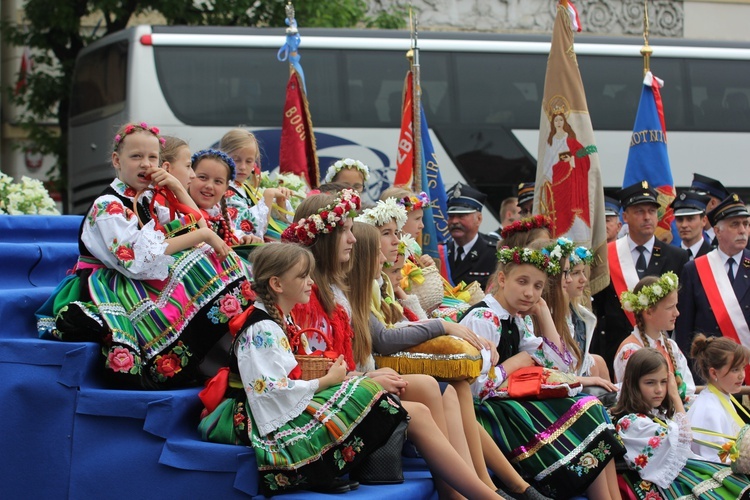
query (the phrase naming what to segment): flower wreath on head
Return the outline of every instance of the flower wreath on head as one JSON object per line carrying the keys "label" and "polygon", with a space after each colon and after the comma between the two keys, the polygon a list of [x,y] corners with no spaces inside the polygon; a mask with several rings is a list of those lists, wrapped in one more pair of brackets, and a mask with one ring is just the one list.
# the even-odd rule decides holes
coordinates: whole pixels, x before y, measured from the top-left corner
{"label": "flower wreath on head", "polygon": [[644,286],[637,294],[630,291],[624,291],[620,296],[621,305],[624,310],[629,312],[638,313],[652,307],[667,296],[673,291],[678,290],[679,282],[677,275],[670,271],[665,273],[652,285]]}
{"label": "flower wreath on head", "polygon": [[397,203],[396,199],[392,197],[384,201],[380,200],[376,203],[375,207],[366,209],[354,220],[365,223],[378,227],[382,226],[393,220],[397,223],[397,230],[401,230],[407,220],[407,213],[405,208]]}
{"label": "flower wreath on head", "polygon": [[553,243],[541,250],[542,253],[557,261],[572,254],[574,249],[573,241],[565,237],[560,237]]}
{"label": "flower wreath on head", "polygon": [[152,133],[159,141],[162,149],[167,141],[159,135],[160,132],[158,128],[154,126],[149,127],[144,121],[137,124],[128,124],[124,129],[122,134],[118,134],[114,137],[113,146],[113,151],[116,152],[120,144],[126,136],[138,131],[144,131]]}
{"label": "flower wreath on head", "polygon": [[325,178],[326,183],[332,182],[334,177],[343,169],[347,168],[357,170],[363,174],[364,181],[367,182],[369,175],[369,169],[367,165],[357,160],[349,158],[345,158],[337,161],[328,168]]}
{"label": "flower wreath on head", "polygon": [[501,233],[501,238],[506,239],[512,235],[521,232],[527,232],[536,228],[545,228],[549,229],[551,222],[549,217],[542,214],[520,219],[505,227],[504,227]]}
{"label": "flower wreath on head", "polygon": [[236,176],[236,166],[234,160],[224,152],[214,149],[205,149],[192,154],[191,161],[194,169],[197,162],[205,158],[213,158],[218,159],[226,163],[230,170],[230,180],[234,180]]}
{"label": "flower wreath on head", "polygon": [[331,204],[321,209],[316,213],[293,223],[284,230],[281,236],[282,241],[300,243],[306,246],[312,245],[319,234],[329,234],[338,226],[343,224],[348,217],[354,217],[360,206],[360,197],[354,190],[344,189],[339,193],[339,197]]}
{"label": "flower wreath on head", "polygon": [[423,209],[430,205],[430,198],[426,192],[421,192],[415,196],[409,196],[401,198],[396,201],[398,205],[403,206],[407,212],[411,212],[419,209]]}
{"label": "flower wreath on head", "polygon": [[571,266],[575,266],[581,264],[591,265],[593,261],[593,254],[589,248],[582,246],[580,246],[575,248],[573,252],[570,254],[569,258]]}
{"label": "flower wreath on head", "polygon": [[552,276],[559,274],[561,270],[559,259],[555,259],[551,258],[549,253],[544,253],[544,251],[534,250],[527,248],[516,247],[512,248],[506,246],[500,249],[497,253],[498,260],[503,264],[515,263],[516,264],[529,264],[546,273],[547,275]]}
{"label": "flower wreath on head", "polygon": [[[410,234],[404,233],[400,236],[397,249],[399,256],[404,257],[404,265],[409,261],[410,257],[416,253],[416,247],[418,247],[418,243]],[[384,268],[388,268],[392,267],[394,263],[386,262],[383,266]]]}

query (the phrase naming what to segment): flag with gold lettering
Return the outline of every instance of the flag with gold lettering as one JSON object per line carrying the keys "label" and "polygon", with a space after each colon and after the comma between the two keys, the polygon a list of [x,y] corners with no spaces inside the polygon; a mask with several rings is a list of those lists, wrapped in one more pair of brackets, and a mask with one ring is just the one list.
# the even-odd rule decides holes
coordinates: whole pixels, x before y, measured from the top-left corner
{"label": "flag with gold lettering", "polygon": [[285,43],[278,52],[277,57],[280,61],[289,61],[290,69],[290,76],[287,84],[285,104],[283,110],[279,157],[279,172],[284,173],[293,173],[305,178],[312,189],[318,187],[320,178],[318,160],[312,122],[307,99],[304,75],[300,62],[300,55],[298,49],[301,40],[294,15],[294,10],[290,3],[286,8],[287,17],[284,21],[288,24]]}
{"label": "flag with gold lettering", "polygon": [[546,73],[539,133],[539,143],[534,204],[534,212],[550,216],[553,237],[566,236],[577,244],[589,247],[594,254],[590,282],[591,294],[596,293],[608,285],[609,279],[606,244],[606,231],[604,211],[604,198],[598,154],[584,89],[575,53],[573,28],[580,31],[580,23],[573,2],[559,0]]}
{"label": "flag with gold lettering", "polygon": [[676,195],[667,149],[667,137],[661,92],[664,82],[648,71],[644,79],[643,87],[629,148],[623,183],[623,188],[645,180],[657,191],[660,208],[658,210],[659,219],[655,236],[666,243],[672,242],[677,231],[673,228],[674,218],[673,210],[670,206]]}

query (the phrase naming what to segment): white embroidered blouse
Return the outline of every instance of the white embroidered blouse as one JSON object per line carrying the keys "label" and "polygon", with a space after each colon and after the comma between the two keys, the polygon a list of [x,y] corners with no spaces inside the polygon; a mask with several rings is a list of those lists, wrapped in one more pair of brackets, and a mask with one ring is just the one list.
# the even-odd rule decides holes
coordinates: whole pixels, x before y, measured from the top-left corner
{"label": "white embroidered blouse", "polygon": [[638,472],[642,479],[653,483],[662,488],[668,488],[683,468],[688,459],[700,459],[691,450],[692,434],[686,413],[676,413],[671,420],[658,413],[653,413],[649,415],[639,414],[629,414],[624,416],[618,421],[616,428],[626,448],[625,460],[630,468]]}
{"label": "white embroidered blouse", "polygon": [[[687,413],[691,426],[709,430],[730,436],[737,436],[740,430],[739,426],[723,407],[720,397],[726,399],[727,404],[732,405],[730,398],[726,394],[716,395],[706,388],[696,397]],[[691,449],[705,460],[722,463],[717,449],[694,442]],[[724,444],[729,440],[721,437],[704,434],[694,430],[695,438],[720,445]],[[728,456],[724,463],[729,464],[730,460]]]}
{"label": "white embroidered blouse", "polygon": [[[109,268],[116,270],[129,278],[143,280],[165,280],[169,274],[169,268],[175,260],[165,253],[168,246],[163,233],[155,229],[155,224],[153,220],[139,228],[138,218],[132,209],[132,202],[136,194],[135,190],[116,178],[110,185],[117,193],[131,200],[130,206],[124,205],[121,199],[114,195],[106,194],[95,199],[86,216],[81,233],[81,240],[91,254]],[[156,213],[161,225],[170,222],[168,209],[156,206]]]}
{"label": "white embroidered blouse", "polygon": [[[241,332],[235,348],[241,380],[248,399],[248,405],[258,428],[260,435],[264,436],[274,431],[303,412],[319,387],[319,380],[293,380],[287,377],[297,364],[284,331],[274,320],[262,320],[251,325]],[[267,311],[261,302],[256,302],[254,307]]]}
{"label": "white embroidered blouse", "polygon": [[[562,353],[554,343],[548,341],[544,338],[536,337],[533,331],[533,326],[530,316],[522,317],[514,315],[513,320],[518,328],[520,335],[519,352],[526,351],[540,365],[547,368],[558,369],[567,372],[571,371],[571,366],[574,360],[569,351],[565,348]],[[483,300],[488,307],[482,307],[471,310],[460,322],[478,335],[487,339],[496,346],[501,342],[502,328],[501,321],[512,317],[492,295],[488,294]],[[482,372],[472,385],[472,393],[483,400],[498,395],[497,390],[505,380],[504,371],[489,366],[483,367]],[[505,360],[499,360],[500,365]]]}

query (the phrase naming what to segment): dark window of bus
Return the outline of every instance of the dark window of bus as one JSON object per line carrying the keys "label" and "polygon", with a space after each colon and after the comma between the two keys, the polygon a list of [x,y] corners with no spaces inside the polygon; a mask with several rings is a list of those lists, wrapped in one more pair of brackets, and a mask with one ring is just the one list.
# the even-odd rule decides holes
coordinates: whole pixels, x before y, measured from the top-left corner
{"label": "dark window of bus", "polygon": [[[405,79],[409,66],[404,51],[349,51],[343,53],[347,84],[343,101],[347,104],[342,110],[344,122],[353,126],[382,127],[400,127]],[[420,53],[422,95],[422,102],[429,124],[440,120],[442,114],[448,112],[447,54],[424,53]]]}
{"label": "dark window of bus", "polygon": [[[281,126],[286,87],[289,77],[289,65],[276,60],[276,52],[268,49],[231,48],[155,47],[155,58],[160,84],[168,104],[177,117],[188,125],[200,126]],[[331,115],[337,116],[337,105],[331,95],[335,96],[335,89],[328,84],[335,79],[335,54],[310,50],[305,52],[302,59],[303,66],[325,68],[326,70],[306,71],[306,83],[311,105],[311,112],[314,123],[331,121]],[[327,104],[315,106],[316,99]]]}
{"label": "dark window of bus", "polygon": [[696,125],[698,129],[712,131],[750,131],[750,72],[744,70],[747,66],[747,62],[743,61],[713,60],[696,60],[687,60],[692,90],[692,106],[696,116]]}
{"label": "dark window of bus", "polygon": [[[72,86],[70,112],[71,119],[96,110],[99,113],[89,113],[90,121],[110,116],[122,109],[126,96],[126,85],[128,49],[128,42],[124,40],[117,43],[111,44],[82,56],[76,63]],[[83,117],[76,122],[83,123],[87,120]]]}

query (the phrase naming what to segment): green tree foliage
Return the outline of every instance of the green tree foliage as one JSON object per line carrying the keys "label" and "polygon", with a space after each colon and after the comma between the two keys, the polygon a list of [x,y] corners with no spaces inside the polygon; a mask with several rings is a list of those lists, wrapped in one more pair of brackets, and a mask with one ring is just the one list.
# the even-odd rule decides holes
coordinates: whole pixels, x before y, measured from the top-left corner
{"label": "green tree foliage", "polygon": [[[134,15],[152,12],[159,12],[169,25],[280,26],[284,26],[286,0],[31,0],[25,3],[25,25],[2,22],[3,37],[17,47],[29,47],[33,52],[34,70],[28,75],[26,88],[17,94],[8,89],[12,101],[20,111],[19,125],[27,131],[35,151],[56,157],[57,163],[48,174],[62,188],[66,178],[67,168],[67,134],[71,87],[75,60],[80,50],[103,36],[124,29]],[[301,27],[345,27],[362,26],[392,29],[405,27],[405,13],[400,11],[382,12],[373,18],[367,16],[368,4],[365,0],[294,0],[296,15]],[[102,16],[93,34],[82,28],[82,19],[89,15]],[[51,122],[59,125],[59,132],[48,126]]]}

